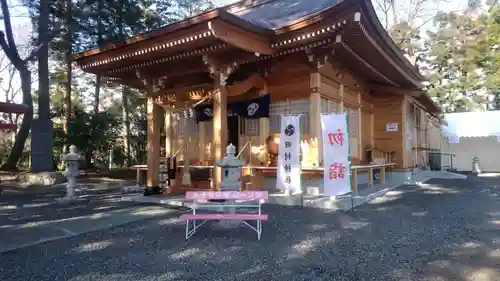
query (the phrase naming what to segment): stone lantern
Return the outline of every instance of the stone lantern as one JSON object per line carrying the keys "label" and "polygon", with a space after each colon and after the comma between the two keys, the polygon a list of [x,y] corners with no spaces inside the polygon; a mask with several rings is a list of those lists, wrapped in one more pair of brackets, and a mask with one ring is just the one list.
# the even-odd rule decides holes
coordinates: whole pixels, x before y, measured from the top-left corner
{"label": "stone lantern", "polygon": [[61,174],[67,178],[66,191],[67,191],[66,196],[58,200],[61,203],[69,203],[75,199],[76,178],[80,175],[79,168],[79,163],[81,156],[77,153],[77,149],[75,145],[70,145],[70,152],[62,157],[62,160],[66,162],[66,170]]}
{"label": "stone lantern", "polygon": [[225,157],[221,160],[216,160],[216,165],[222,167],[223,169],[222,181],[220,186],[223,191],[239,190],[241,186],[241,167],[243,166],[243,162],[236,158],[236,150],[235,145],[229,144],[226,149],[226,153]]}
{"label": "stone lantern", "polygon": [[[236,150],[235,145],[229,144],[226,149],[226,153],[225,157],[221,160],[216,160],[216,165],[223,168],[223,172],[222,179],[220,186],[222,191],[236,191],[240,189],[241,185],[241,167],[243,166],[243,162],[236,158]],[[218,227],[225,228],[232,228],[240,226],[242,222],[236,221],[230,221],[224,220],[217,223]],[[236,214],[236,207],[225,207],[229,214]],[[234,205],[234,200],[220,200],[226,203],[223,203],[229,205]],[[223,212],[223,208],[219,211]]]}

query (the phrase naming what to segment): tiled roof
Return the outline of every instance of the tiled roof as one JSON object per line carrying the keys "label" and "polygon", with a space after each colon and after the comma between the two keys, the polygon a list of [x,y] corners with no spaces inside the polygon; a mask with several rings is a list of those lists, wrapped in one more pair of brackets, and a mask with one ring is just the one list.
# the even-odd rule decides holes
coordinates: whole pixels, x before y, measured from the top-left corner
{"label": "tiled roof", "polygon": [[338,0],[274,0],[269,1],[262,1],[262,4],[245,9],[229,9],[228,12],[240,18],[260,27],[270,29],[278,29],[292,24],[309,17],[314,14],[334,5],[338,3]]}

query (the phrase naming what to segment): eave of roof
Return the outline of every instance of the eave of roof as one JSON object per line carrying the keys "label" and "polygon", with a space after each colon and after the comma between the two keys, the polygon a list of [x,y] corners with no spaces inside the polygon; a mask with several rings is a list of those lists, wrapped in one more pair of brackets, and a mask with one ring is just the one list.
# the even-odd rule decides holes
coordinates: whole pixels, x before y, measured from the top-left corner
{"label": "eave of roof", "polygon": [[[273,36],[275,30],[278,32],[285,30],[290,31],[289,26],[310,18],[325,10],[330,8],[338,4],[338,0],[316,0],[312,3],[307,1],[299,1],[294,5],[290,2],[295,0],[244,0],[233,4],[211,10],[196,16],[177,22],[170,24],[156,30],[150,32],[142,33],[119,42],[109,43],[102,47],[95,48],[78,53],[74,55],[74,59],[77,60],[83,57],[94,55],[136,43],[141,42],[177,31],[200,23],[219,18],[245,30],[261,35]],[[267,15],[267,21],[274,21],[274,24],[266,23],[254,19],[257,18],[266,18],[259,15],[259,13],[267,13],[273,9],[279,14],[287,10],[272,6],[281,5],[297,6],[294,8],[308,8],[309,10],[305,9],[306,14],[294,12],[288,17],[284,17],[283,15],[272,18],[273,13]],[[270,7],[265,6],[270,5]]]}

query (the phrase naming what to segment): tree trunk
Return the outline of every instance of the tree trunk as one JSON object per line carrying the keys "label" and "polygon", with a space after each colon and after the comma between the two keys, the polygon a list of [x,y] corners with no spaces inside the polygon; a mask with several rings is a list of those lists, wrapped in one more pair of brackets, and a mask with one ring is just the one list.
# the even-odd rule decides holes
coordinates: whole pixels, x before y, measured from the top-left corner
{"label": "tree trunk", "polygon": [[25,143],[30,131],[31,125],[33,118],[33,101],[31,93],[31,74],[29,70],[25,66],[19,72],[21,82],[21,86],[23,98],[23,104],[27,105],[27,109],[23,116],[23,119],[19,130],[16,136],[14,145],[10,154],[6,162],[2,167],[3,170],[17,170],[17,164],[22,155],[24,149]]}
{"label": "tree trunk", "polygon": [[67,16],[66,20],[66,24],[68,28],[68,31],[66,39],[67,48],[66,53],[66,60],[67,76],[65,96],[66,114],[66,119],[64,123],[64,130],[66,134],[69,127],[72,113],[72,101],[71,97],[72,89],[72,33],[72,4],[71,0],[67,0],[66,16]]}
{"label": "tree trunk", "polygon": [[398,19],[396,7],[396,0],[391,0],[391,7],[393,18],[393,25],[399,24],[398,23]]}
{"label": "tree trunk", "polygon": [[48,41],[49,10],[49,5],[48,0],[40,0],[40,14],[38,26],[38,32],[39,40],[38,44],[41,45],[40,50],[38,54],[38,72],[39,84],[38,115],[38,119],[45,120],[50,119],[50,96],[49,81],[48,58],[48,44],[42,44],[40,43]]}
{"label": "tree trunk", "polygon": [[99,112],[100,97],[101,83],[101,77],[100,75],[96,75],[95,89],[94,96],[94,114],[100,113]]}
{"label": "tree trunk", "polygon": [[123,86],[122,91],[122,107],[123,121],[123,125],[125,133],[124,143],[124,147],[126,155],[126,165],[127,167],[131,165],[132,164],[131,151],[131,144],[130,125],[129,114],[128,101],[127,90],[126,86]]}

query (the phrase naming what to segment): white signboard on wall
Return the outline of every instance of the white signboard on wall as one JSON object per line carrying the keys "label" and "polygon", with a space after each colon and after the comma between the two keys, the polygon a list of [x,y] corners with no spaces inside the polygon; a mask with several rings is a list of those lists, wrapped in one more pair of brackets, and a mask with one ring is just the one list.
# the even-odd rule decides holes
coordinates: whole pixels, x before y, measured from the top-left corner
{"label": "white signboard on wall", "polygon": [[346,113],[321,115],[321,119],[323,143],[324,183],[324,193],[328,196],[336,196],[345,194],[351,192],[350,169],[350,165],[348,157],[349,151],[349,142],[346,117]]}
{"label": "white signboard on wall", "polygon": [[278,159],[277,163],[278,167],[277,174],[277,189],[284,190],[301,191],[301,178],[300,155],[300,116],[281,116],[281,125],[279,149]]}
{"label": "white signboard on wall", "polygon": [[388,132],[395,132],[399,131],[399,124],[397,123],[388,123],[387,122],[385,131]]}

